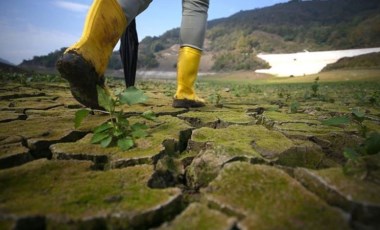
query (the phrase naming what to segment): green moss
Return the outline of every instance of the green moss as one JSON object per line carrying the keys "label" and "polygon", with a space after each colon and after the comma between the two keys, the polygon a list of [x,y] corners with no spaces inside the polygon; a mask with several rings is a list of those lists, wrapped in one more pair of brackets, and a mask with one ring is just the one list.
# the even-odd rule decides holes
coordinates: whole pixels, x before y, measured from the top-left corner
{"label": "green moss", "polygon": [[70,158],[77,159],[76,155],[77,156],[88,156],[88,158],[99,156],[105,156],[109,161],[116,160],[123,158],[131,158],[152,157],[160,153],[163,149],[162,140],[155,139],[151,137],[149,137],[143,140],[139,140],[135,143],[138,145],[134,148],[127,151],[123,151],[116,146],[104,148],[97,144],[91,144],[92,134],[88,134],[82,139],[74,143],[61,143],[53,145],[49,148],[53,151],[53,157],[61,158],[59,156],[64,156]]}
{"label": "green moss", "polygon": [[346,128],[342,128],[320,125],[313,125],[288,123],[287,124],[277,125],[274,126],[274,129],[283,133],[287,136],[294,138],[300,139],[307,140],[311,138],[318,143],[321,147],[330,149],[330,151],[334,151],[336,155],[342,155],[342,149],[346,147],[352,147],[357,145],[363,140],[357,135],[350,134],[357,132],[357,127],[352,126],[352,125]]}
{"label": "green moss", "polygon": [[209,149],[204,151],[203,151],[195,158],[193,160],[190,166],[186,168],[186,174],[185,172],[186,177],[187,185],[194,189],[198,189],[202,187],[206,187],[213,179],[215,179],[225,162],[227,162],[231,157],[225,154],[223,150],[219,151],[216,149]]}
{"label": "green moss", "polygon": [[179,157],[180,160],[183,160],[189,158],[193,158],[197,156],[198,154],[198,152],[189,150],[185,150],[187,151],[182,152]]}
{"label": "green moss", "polygon": [[163,151],[165,151],[165,153],[170,155],[175,153],[178,149],[181,141],[181,132],[188,130],[190,130],[190,126],[189,126],[184,122],[176,118],[170,117],[160,117],[161,124],[150,130],[151,136],[136,141],[137,147],[125,152],[117,152],[113,157],[112,155],[112,160],[120,158],[144,156],[148,156],[152,157],[159,154]]}
{"label": "green moss", "polygon": [[197,203],[193,203],[173,221],[160,227],[159,230],[171,230],[200,229],[204,230],[225,229],[232,229],[235,220],[215,210],[211,210],[204,205]]}
{"label": "green moss", "polygon": [[15,143],[0,145],[0,169],[13,167],[19,165],[23,164],[30,161],[34,159],[30,153],[30,150],[24,147],[21,142],[17,142]]}
{"label": "green moss", "polygon": [[8,102],[8,107],[14,110],[18,111],[22,111],[28,109],[45,110],[56,107],[61,106],[63,105],[55,102],[56,101],[50,100],[34,100],[29,98],[28,100],[13,100],[10,102]]}
{"label": "green moss", "polygon": [[315,116],[307,114],[295,113],[293,114],[283,113],[275,111],[265,111],[263,115],[266,119],[267,119],[281,123],[286,122],[302,122],[312,124],[319,124],[320,122],[316,120]]}
{"label": "green moss", "polygon": [[166,156],[158,160],[158,161],[155,166],[155,170],[161,173],[170,173],[175,179],[179,178],[179,176],[184,174],[184,168],[182,163],[179,159],[167,156]]}
{"label": "green moss", "polygon": [[194,121],[191,123],[197,123],[196,126],[218,126],[218,124],[222,123],[226,126],[230,124],[249,124],[253,123],[254,119],[246,114],[244,111],[224,110],[218,110],[214,111],[191,111],[184,114],[179,115],[178,117],[182,118],[189,121]]}
{"label": "green moss", "polygon": [[286,132],[295,132],[304,133],[308,135],[317,134],[324,134],[332,132],[339,132],[343,131],[341,128],[328,126],[318,125],[310,125],[303,123],[286,123],[279,125],[275,125],[274,129]]}
{"label": "green moss", "polygon": [[[91,129],[105,120],[105,116],[91,116],[85,121],[83,126],[77,131],[74,130],[74,126],[73,117],[66,116],[62,116],[42,117],[38,116],[25,120],[20,120],[4,123],[0,132],[0,139],[5,139],[9,137],[15,136],[19,136],[27,140],[29,148],[34,149],[43,148],[47,148],[49,144],[52,144],[64,140],[68,141],[68,138],[78,138],[78,132],[89,132]],[[41,148],[40,143],[42,146]]]}
{"label": "green moss", "polygon": [[242,225],[247,226],[251,229],[319,229],[322,222],[325,229],[349,229],[343,218],[337,210],[328,206],[314,195],[309,192],[296,181],[282,171],[272,167],[260,165],[253,165],[246,163],[232,163],[223,169],[219,175],[207,188],[202,191],[208,201],[218,206],[227,208],[246,217]]}
{"label": "green moss", "polygon": [[222,151],[231,156],[240,156],[244,155],[254,157],[269,157],[271,158],[280,154],[293,146],[292,142],[279,132],[269,130],[262,126],[252,125],[254,126],[242,126],[234,125],[223,129],[202,128],[194,131],[191,140],[196,143],[212,143],[215,149],[218,147],[220,151]]}
{"label": "green moss", "polygon": [[25,115],[21,113],[17,113],[13,111],[2,111],[0,114],[0,122],[6,122],[19,119],[25,119],[26,117]]}
{"label": "green moss", "polygon": [[321,168],[339,166],[336,162],[331,159],[322,151],[321,147],[314,143],[309,141],[301,140],[293,140],[295,146],[285,153],[280,155],[276,161],[276,165],[277,164],[290,167],[299,167],[310,168],[314,169]]}
{"label": "green moss", "polygon": [[10,136],[21,136],[25,138],[44,137],[47,139],[50,138],[55,138],[55,136],[62,136],[58,134],[70,130],[73,128],[71,119],[67,118],[60,118],[58,123],[56,118],[44,118],[34,119],[23,121],[15,121],[2,124],[2,128],[0,131],[0,140]]}
{"label": "green moss", "polygon": [[380,132],[380,124],[377,122],[365,120],[363,123],[364,125],[368,127],[369,131],[373,131]]}
{"label": "green moss", "polygon": [[153,172],[152,166],[138,166],[125,169],[106,171],[106,172],[90,170],[90,162],[66,161],[52,161],[40,160],[12,169],[0,171],[0,182],[1,186],[0,195],[2,198],[0,205],[1,212],[9,215],[26,216],[42,215],[51,218],[78,220],[85,219],[91,217],[104,217],[111,213],[134,214],[142,213],[155,208],[158,205],[163,205],[179,193],[178,189],[172,189],[154,190],[147,187],[147,183]]}
{"label": "green moss", "polygon": [[259,108],[263,108],[265,112],[266,111],[277,111],[279,110],[279,106],[277,105],[268,103],[268,101],[262,101],[260,104],[259,102],[257,106],[251,106],[247,108],[247,112],[250,113],[253,111],[255,111],[255,109]]}
{"label": "green moss", "polygon": [[173,99],[169,97],[163,97],[151,94],[150,92],[147,93],[148,99],[144,104],[140,104],[134,105],[131,107],[127,105],[123,105],[122,108],[125,113],[129,113],[129,111],[133,111],[130,113],[139,114],[140,114],[148,110],[151,110],[157,114],[165,115],[172,114],[174,115],[182,112],[186,111],[186,109],[178,108],[173,108],[172,105],[172,101]]}
{"label": "green moss", "polygon": [[[81,126],[76,130],[84,132],[89,132],[93,130],[96,127],[105,122],[109,120],[109,116],[105,114],[97,114],[95,115],[91,115],[86,118],[82,121]],[[73,128],[74,128],[74,116],[70,116],[70,118],[69,118],[71,122],[70,127]]]}
{"label": "green moss", "polygon": [[45,96],[46,95],[42,96],[26,97],[12,99],[12,101],[17,103],[18,102],[29,102],[33,103],[38,102],[49,102],[53,103],[56,98],[55,96]]}
{"label": "green moss", "polygon": [[1,159],[12,156],[12,155],[23,154],[27,154],[29,151],[30,150],[26,148],[21,144],[23,143],[12,143],[14,144],[0,145],[0,159]]}
{"label": "green moss", "polygon": [[[340,101],[336,101],[335,103],[331,103],[324,101],[306,101],[302,103],[305,107],[309,108],[313,108],[317,110],[319,112],[316,114],[321,114],[324,112],[329,111],[342,114],[349,113],[351,112],[350,108],[345,104]],[[329,94],[328,96],[327,94],[327,98],[330,98]]]}
{"label": "green moss", "polygon": [[[308,184],[310,183],[306,181],[315,181],[322,184],[318,188],[319,192],[315,192],[322,194],[327,192],[331,189],[335,191],[342,196],[351,201],[366,204],[370,204],[378,206],[380,205],[380,185],[374,183],[370,181],[364,180],[357,178],[344,175],[342,168],[333,168],[321,170],[298,170],[298,174],[300,178],[306,178],[301,180]],[[325,192],[321,192],[324,188],[327,189]],[[322,195],[323,197],[327,197],[327,193],[326,195]]]}
{"label": "green moss", "polygon": [[[106,148],[104,148],[99,145],[90,144],[92,135],[91,133],[81,140],[75,143],[62,143],[53,145],[51,149],[53,153],[53,157],[59,158],[86,159],[93,159],[97,156],[103,156],[107,158],[111,168],[116,167],[120,167],[124,164],[123,162],[132,161],[138,161],[141,163],[153,163],[152,159],[165,151],[166,154],[172,154],[178,150],[180,144],[186,140],[182,140],[181,132],[185,132],[191,128],[187,123],[177,118],[169,116],[162,116],[158,118],[157,124],[152,122],[148,124],[152,127],[149,131],[151,135],[145,138],[136,140],[136,147],[126,151],[120,150],[117,146]],[[135,118],[131,118],[132,123],[139,121],[142,122],[142,119]],[[125,163],[125,164],[129,166],[137,163]],[[167,140],[173,140],[171,141],[165,141]]]}
{"label": "green moss", "polygon": [[46,94],[36,89],[33,89],[24,87],[20,87],[20,85],[18,84],[8,84],[6,87],[0,87],[6,91],[4,91],[0,92],[0,97],[1,101],[9,100],[10,99],[22,98],[34,97],[43,96]]}
{"label": "green moss", "polygon": [[14,222],[10,220],[4,220],[0,219],[0,229],[5,230],[9,230],[14,229],[13,226],[14,226]]}
{"label": "green moss", "polygon": [[183,121],[183,120],[170,116],[160,116],[158,119],[158,124],[152,131],[153,135],[155,133],[168,136],[170,137],[174,137],[178,138],[178,135],[179,131],[190,129],[192,128],[188,123]]}
{"label": "green moss", "polygon": [[[10,136],[21,136],[26,139],[45,140],[43,141],[56,140],[60,140],[74,131],[74,115],[70,111],[67,115],[63,110],[50,110],[38,112],[37,111],[31,112],[31,116],[26,120],[19,120],[11,122],[6,123],[1,126],[3,127],[0,131],[0,140]],[[104,122],[110,117],[102,115],[93,115],[86,118],[83,122],[81,126],[77,131],[84,132],[89,132],[95,127]]]}

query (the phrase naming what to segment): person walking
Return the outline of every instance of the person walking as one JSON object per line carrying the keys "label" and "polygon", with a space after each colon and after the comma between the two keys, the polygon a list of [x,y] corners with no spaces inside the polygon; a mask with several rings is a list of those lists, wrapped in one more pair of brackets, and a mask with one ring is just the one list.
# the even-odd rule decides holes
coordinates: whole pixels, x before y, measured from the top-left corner
{"label": "person walking", "polygon": [[[131,21],[148,7],[152,0],[94,0],[88,12],[82,35],[78,42],[69,47],[59,59],[57,62],[57,68],[63,78],[69,81],[71,93],[77,101],[86,106],[95,109],[102,109],[98,103],[96,85],[101,86],[109,92],[105,82],[104,74],[115,46]],[[209,4],[209,0],[182,0],[182,20],[180,30],[180,46],[177,64],[177,89],[174,97],[172,106],[178,108],[183,108],[200,107],[205,106],[205,101],[197,96],[194,89],[195,82],[198,74],[199,67],[205,35]]]}

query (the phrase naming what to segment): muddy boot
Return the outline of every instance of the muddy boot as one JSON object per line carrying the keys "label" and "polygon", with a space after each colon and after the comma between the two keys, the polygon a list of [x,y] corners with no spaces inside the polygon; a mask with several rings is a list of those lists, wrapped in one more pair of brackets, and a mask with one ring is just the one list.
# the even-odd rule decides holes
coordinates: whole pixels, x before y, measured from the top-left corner
{"label": "muddy boot", "polygon": [[96,85],[104,86],[104,74],[114,47],[121,36],[127,25],[127,19],[122,9],[116,0],[95,0],[92,5],[88,13],[82,36],[78,42],[67,49],[63,55],[57,62],[57,68],[63,78],[69,81],[72,94],[78,102],[93,109],[102,109],[98,103]]}
{"label": "muddy boot", "polygon": [[177,90],[173,102],[172,106],[176,108],[190,108],[201,107],[205,106],[205,101],[196,95],[194,89],[194,85],[197,77],[201,55],[201,51],[197,49],[190,47],[181,47],[179,53],[177,68]]}

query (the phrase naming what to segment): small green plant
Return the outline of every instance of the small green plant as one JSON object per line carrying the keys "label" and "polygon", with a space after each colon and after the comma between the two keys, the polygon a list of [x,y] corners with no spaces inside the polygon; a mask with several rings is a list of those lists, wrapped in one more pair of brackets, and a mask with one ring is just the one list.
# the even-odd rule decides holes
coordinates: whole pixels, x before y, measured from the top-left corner
{"label": "small green plant", "polygon": [[221,102],[222,98],[220,94],[216,91],[209,96],[209,100],[213,105],[217,107],[221,107],[223,106]]}
{"label": "small green plant", "polygon": [[350,123],[353,123],[357,125],[358,129],[358,133],[364,138],[368,137],[367,136],[368,131],[368,127],[363,123],[365,119],[365,113],[362,112],[358,109],[360,108],[356,108],[352,110],[351,115],[352,116],[347,115],[335,117],[329,119],[321,122],[324,125],[342,127]]}
{"label": "small green plant", "polygon": [[360,91],[356,92],[357,93],[353,96],[357,99],[357,102],[358,100],[357,105],[361,105],[366,104],[367,100],[366,102],[367,93],[366,91],[361,89]]}
{"label": "small green plant", "polygon": [[314,82],[311,87],[313,93],[312,94],[313,97],[317,97],[318,96],[319,86],[320,88],[319,81],[319,77],[318,77],[316,78],[315,78]]}
{"label": "small green plant", "polygon": [[368,103],[372,106],[379,106],[380,104],[380,91],[376,91],[372,93],[368,99]]}
{"label": "small green plant", "polygon": [[[134,87],[130,87],[121,93],[117,94],[115,98],[106,93],[104,89],[100,87],[97,87],[99,105],[101,106],[109,113],[110,119],[106,122],[94,128],[93,132],[94,134],[91,140],[91,144],[99,144],[103,147],[107,147],[116,145],[124,151],[129,149],[135,146],[135,140],[139,138],[143,138],[148,135],[147,130],[148,127],[144,124],[138,122],[133,124],[131,124],[125,115],[122,109],[117,110],[117,106],[127,104],[130,106],[135,104],[142,103],[147,100],[147,98],[142,91]],[[77,111],[75,115],[75,128],[78,128],[84,119],[89,115],[90,111],[85,109]],[[146,119],[154,121],[156,118],[155,114],[151,111],[146,111],[141,116]]]}
{"label": "small green plant", "polygon": [[344,157],[348,160],[344,166],[343,165],[343,170],[346,175],[358,177],[361,179],[365,179],[372,169],[373,168],[368,165],[372,163],[365,159],[368,156],[378,154],[380,153],[380,133],[376,132],[371,132],[361,145],[357,146],[354,148],[345,148],[343,152]]}
{"label": "small green plant", "polygon": [[283,90],[280,90],[277,94],[279,98],[284,98],[284,94]]}
{"label": "small green plant", "polygon": [[291,113],[297,113],[300,106],[300,105],[298,101],[294,101],[290,104],[289,111]]}
{"label": "small green plant", "polygon": [[377,102],[377,101],[376,97],[373,97],[373,96],[369,98],[369,101],[370,105],[375,106]]}
{"label": "small green plant", "polygon": [[286,97],[285,101],[288,102],[291,98],[291,94],[290,93],[286,93]]}
{"label": "small green plant", "polygon": [[362,137],[367,138],[368,128],[363,122],[365,119],[365,113],[362,112],[357,108],[353,110],[352,109],[352,113],[353,121],[358,125],[359,129],[359,133]]}
{"label": "small green plant", "polygon": [[353,148],[344,148],[343,155],[347,160],[346,164],[343,167],[343,172],[347,175],[356,176],[361,179],[365,179],[371,169],[368,165],[367,161],[363,159],[368,155],[380,154],[380,133],[376,132],[368,133],[368,127],[363,124],[363,122],[365,119],[365,114],[359,111],[359,109],[354,109],[351,114],[351,118],[347,115],[338,117],[334,117],[330,119],[323,121],[322,124],[327,125],[341,127],[353,122],[358,125],[358,129],[359,133],[364,139],[363,143]]}
{"label": "small green plant", "polygon": [[339,127],[343,127],[351,122],[349,116],[345,115],[344,116],[334,117],[331,118],[323,121],[322,122],[323,125]]}
{"label": "small green plant", "polygon": [[291,98],[291,93],[287,90],[283,88],[281,88],[277,90],[277,94],[280,99],[285,98],[286,100],[284,101],[289,101]]}

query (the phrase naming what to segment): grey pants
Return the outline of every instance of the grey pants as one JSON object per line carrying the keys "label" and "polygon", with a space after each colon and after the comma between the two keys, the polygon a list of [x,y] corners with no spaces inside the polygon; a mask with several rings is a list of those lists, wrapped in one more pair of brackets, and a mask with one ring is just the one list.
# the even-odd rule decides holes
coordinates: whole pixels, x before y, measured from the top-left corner
{"label": "grey pants", "polygon": [[[180,46],[189,46],[197,49],[202,50],[205,36],[207,18],[208,14],[209,0],[182,0],[182,21],[180,31]],[[123,9],[126,15],[128,22],[133,20],[135,17],[146,9],[153,0],[117,0]]]}

